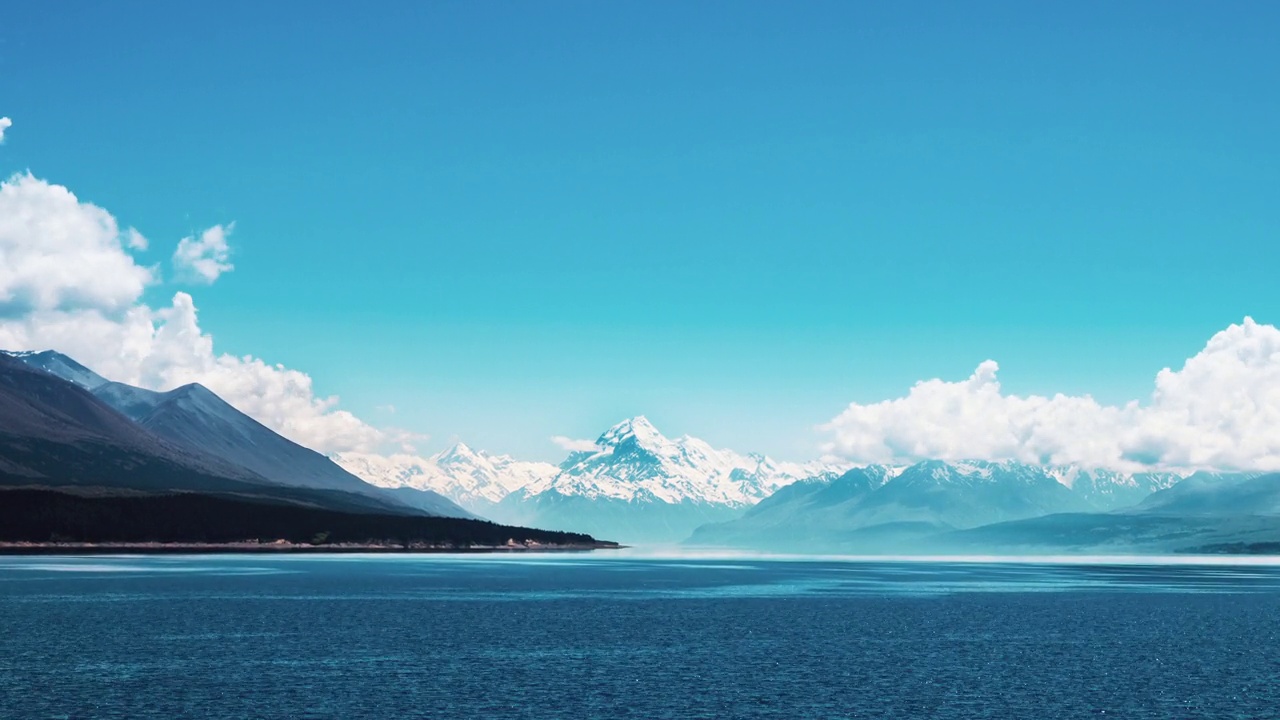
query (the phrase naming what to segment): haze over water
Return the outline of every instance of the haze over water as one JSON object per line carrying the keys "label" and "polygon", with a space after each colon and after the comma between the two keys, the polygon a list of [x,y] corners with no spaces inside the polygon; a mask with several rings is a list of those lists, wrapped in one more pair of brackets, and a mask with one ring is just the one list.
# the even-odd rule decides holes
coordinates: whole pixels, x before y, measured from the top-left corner
{"label": "haze over water", "polygon": [[1280,566],[1268,561],[1201,558],[996,562],[707,557],[672,558],[597,554],[536,556],[332,556],[6,557],[0,564],[0,718],[175,717],[362,718],[765,717],[1261,717],[1280,706],[1274,673],[1280,662]]}

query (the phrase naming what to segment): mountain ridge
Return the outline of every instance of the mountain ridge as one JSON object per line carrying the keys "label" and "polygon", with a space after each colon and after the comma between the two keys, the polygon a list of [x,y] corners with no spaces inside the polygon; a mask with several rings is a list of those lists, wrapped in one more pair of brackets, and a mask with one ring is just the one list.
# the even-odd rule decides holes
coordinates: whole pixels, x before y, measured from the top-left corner
{"label": "mountain ridge", "polygon": [[3,354],[7,359],[34,371],[66,382],[92,395],[142,430],[192,456],[218,459],[221,473],[280,485],[364,496],[377,504],[406,511],[412,508],[435,515],[461,517],[472,516],[443,497],[424,495],[409,503],[375,487],[337,466],[326,457],[287,439],[232,406],[203,385],[191,382],[168,391],[154,391],[106,380],[69,357],[53,351]]}

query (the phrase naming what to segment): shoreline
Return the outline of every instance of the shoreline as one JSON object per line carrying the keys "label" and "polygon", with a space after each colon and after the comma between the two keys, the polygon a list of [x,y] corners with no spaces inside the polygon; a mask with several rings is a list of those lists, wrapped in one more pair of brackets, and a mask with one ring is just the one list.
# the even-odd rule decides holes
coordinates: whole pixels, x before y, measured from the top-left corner
{"label": "shoreline", "polygon": [[468,546],[414,544],[339,543],[320,545],[280,541],[269,543],[244,542],[230,543],[167,542],[105,543],[60,542],[0,542],[0,555],[81,555],[104,554],[354,554],[358,553],[397,554],[474,554],[588,552],[598,550],[614,550],[626,547],[615,543],[547,544],[534,543],[491,546],[474,545]]}

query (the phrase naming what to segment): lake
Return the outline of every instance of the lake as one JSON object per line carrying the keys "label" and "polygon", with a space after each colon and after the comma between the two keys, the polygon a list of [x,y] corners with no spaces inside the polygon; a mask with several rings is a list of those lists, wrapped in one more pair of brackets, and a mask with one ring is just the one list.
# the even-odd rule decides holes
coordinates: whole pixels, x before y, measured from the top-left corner
{"label": "lake", "polygon": [[1115,559],[1023,562],[741,557],[651,557],[621,553],[537,555],[406,555],[0,556],[0,717],[9,718],[797,718],[1274,717],[1280,707],[1280,566],[1268,559]]}

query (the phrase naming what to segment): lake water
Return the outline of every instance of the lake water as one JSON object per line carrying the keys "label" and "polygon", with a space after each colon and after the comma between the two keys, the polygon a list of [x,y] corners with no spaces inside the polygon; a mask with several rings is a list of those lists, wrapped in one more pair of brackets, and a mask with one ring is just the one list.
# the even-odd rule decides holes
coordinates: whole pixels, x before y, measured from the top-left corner
{"label": "lake water", "polygon": [[739,558],[654,558],[598,553],[589,555],[503,556],[300,556],[0,557],[0,717],[9,718],[799,718],[873,717],[970,718],[1256,718],[1280,716],[1280,567],[1271,564],[1065,563],[948,562]]}

